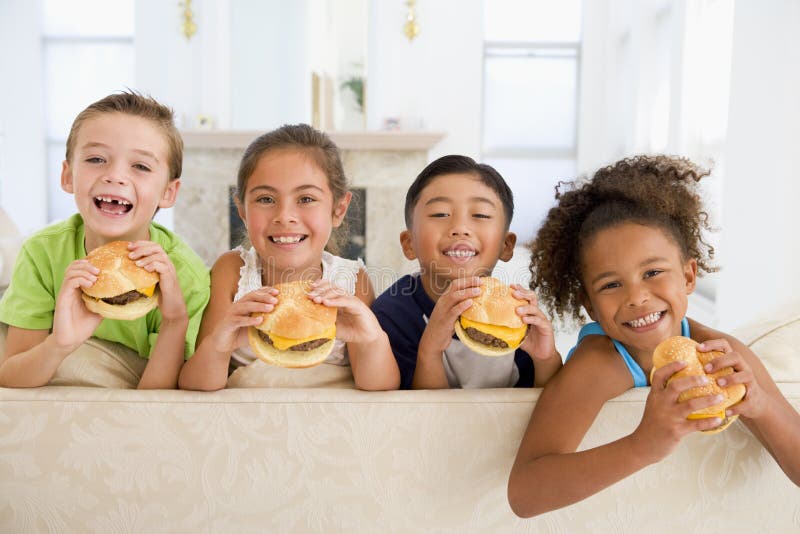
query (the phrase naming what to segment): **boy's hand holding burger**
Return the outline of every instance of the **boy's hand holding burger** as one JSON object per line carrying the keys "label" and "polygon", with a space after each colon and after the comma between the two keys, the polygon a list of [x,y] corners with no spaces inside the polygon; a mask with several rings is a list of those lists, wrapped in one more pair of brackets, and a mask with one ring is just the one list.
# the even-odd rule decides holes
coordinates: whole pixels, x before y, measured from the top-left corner
{"label": "boy's hand holding burger", "polygon": [[537,307],[535,293],[517,284],[508,286],[491,277],[485,277],[481,279],[481,293],[473,299],[471,306],[461,313],[455,324],[455,332],[461,341],[473,351],[486,356],[499,356],[513,352],[519,347],[535,359],[543,361],[557,356],[552,327],[549,321]]}
{"label": "boy's hand holding burger", "polygon": [[535,293],[516,284],[509,286],[492,277],[472,277],[454,280],[437,302],[420,343],[420,348],[441,353],[451,344],[453,332],[472,351],[488,357],[507,355],[520,347],[534,359],[540,361],[552,360],[560,365],[560,359],[556,350],[552,326],[537,306]]}
{"label": "boy's hand holding burger", "polygon": [[427,325],[419,343],[419,354],[438,354],[439,359],[442,352],[450,345],[454,331],[454,325],[461,314],[471,307],[474,301],[481,293],[482,277],[468,277],[453,280],[438,299],[431,315],[428,319]]}
{"label": "boy's hand holding burger", "polygon": [[143,316],[161,304],[162,321],[189,321],[186,308],[173,265],[160,245],[147,241],[130,242],[124,241],[114,241],[91,251],[86,258],[74,261],[67,269],[55,306],[53,333],[58,344],[63,347],[76,348],[90,337],[103,319],[132,320]]}
{"label": "boy's hand holding burger", "polygon": [[525,302],[516,310],[524,324],[528,325],[526,335],[519,347],[530,355],[532,359],[540,361],[557,360],[560,367],[561,358],[556,349],[553,328],[551,323],[538,306],[536,294],[533,290],[527,289],[517,284],[513,284],[509,287],[513,290],[512,294],[516,299],[521,299]]}

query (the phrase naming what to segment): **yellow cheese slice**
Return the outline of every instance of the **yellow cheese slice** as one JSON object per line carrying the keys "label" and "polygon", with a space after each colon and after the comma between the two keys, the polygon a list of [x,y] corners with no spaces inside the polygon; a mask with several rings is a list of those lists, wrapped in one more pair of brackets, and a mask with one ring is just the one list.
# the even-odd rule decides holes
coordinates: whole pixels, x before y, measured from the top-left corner
{"label": "yellow cheese slice", "polygon": [[713,414],[691,414],[687,416],[687,419],[692,420],[696,420],[708,418],[712,418],[717,417],[724,420],[725,418],[725,411]]}
{"label": "yellow cheese slice", "polygon": [[152,284],[154,285],[145,288],[137,289],[137,291],[147,296],[147,297],[151,297],[154,293],[156,285],[157,284]]}
{"label": "yellow cheese slice", "polygon": [[320,334],[300,339],[287,338],[270,333],[269,336],[272,341],[275,348],[279,350],[287,350],[289,347],[317,339],[333,339],[336,335],[336,328],[334,324],[332,326]]}
{"label": "yellow cheese slice", "polygon": [[518,346],[526,334],[527,330],[527,326],[515,328],[488,324],[469,320],[462,317],[460,319],[463,328],[471,327],[482,332],[489,334],[504,341],[510,346]]}

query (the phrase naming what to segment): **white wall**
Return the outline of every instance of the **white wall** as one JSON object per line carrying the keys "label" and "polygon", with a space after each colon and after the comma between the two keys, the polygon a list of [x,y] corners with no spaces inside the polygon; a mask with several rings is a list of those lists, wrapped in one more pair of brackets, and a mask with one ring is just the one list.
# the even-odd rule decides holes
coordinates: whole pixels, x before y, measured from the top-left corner
{"label": "white wall", "polygon": [[[798,0],[774,0],[762,3],[739,0],[735,4],[734,42],[721,220],[716,221],[722,229],[718,260],[724,270],[713,277],[717,284],[718,326],[728,329],[782,300],[800,296],[800,279],[795,272],[800,259],[800,241],[790,233],[800,225],[795,154],[800,143],[800,17]],[[303,70],[310,69],[310,37],[295,21],[308,20],[315,0],[293,2],[244,0],[198,0],[194,4],[199,32],[188,42],[180,33],[180,7],[157,0],[136,0],[137,88],[173,106],[183,127],[194,127],[199,114],[210,115],[218,127],[267,129],[284,122],[310,119],[310,85]],[[439,0],[416,3],[420,35],[410,44],[402,32],[407,6],[399,1],[368,0],[367,126],[378,130],[385,117],[400,117],[406,126],[446,132],[446,138],[432,151],[431,158],[450,153],[481,155],[482,45],[482,0]],[[651,47],[670,54],[671,104],[667,149],[680,153],[689,150],[680,133],[689,112],[680,105],[693,80],[681,78],[680,60],[692,50],[682,50],[676,40],[666,44],[640,34],[645,30],[634,23],[627,41],[618,37],[632,8],[648,13],[668,8],[677,34],[688,3],[684,1],[586,0],[584,7],[578,158],[578,171],[588,172],[631,151],[648,149],[644,130],[652,125],[634,109],[647,106],[650,91],[639,86],[640,63],[649,61]],[[0,8],[0,204],[26,234],[47,223],[40,37],[38,2],[2,0]],[[635,51],[620,58],[621,46]]]}
{"label": "white wall", "polygon": [[135,4],[135,71],[136,89],[155,98],[174,109],[179,127],[190,124],[201,111],[203,96],[206,86],[203,82],[203,69],[195,69],[199,62],[203,35],[207,34],[209,29],[197,6],[195,4],[196,22],[200,31],[191,40],[187,40],[180,32],[179,10],[175,5],[167,4],[158,0],[138,0]]}
{"label": "white wall", "polygon": [[[634,4],[621,0],[596,0],[584,3],[584,21],[581,106],[578,168],[585,173],[622,156],[643,151],[657,150],[690,155],[702,163],[718,149],[724,164],[715,166],[715,178],[706,181],[718,198],[706,198],[720,232],[711,236],[718,245],[715,261],[723,270],[703,280],[709,295],[715,295],[714,308],[707,314],[713,324],[726,332],[785,301],[798,301],[800,284],[797,266],[800,261],[800,241],[791,232],[800,225],[799,190],[796,157],[800,139],[800,1],[784,0],[754,3],[747,0],[735,1],[734,9],[727,131],[723,133],[722,146],[703,144],[696,133],[713,114],[697,108],[698,84],[707,85],[704,71],[724,72],[717,57],[712,64],[698,62],[697,53],[709,58],[725,48],[722,44],[708,41],[708,26],[696,27],[697,10],[705,6],[681,1],[666,3],[651,0]],[[667,143],[661,148],[653,142],[652,100],[657,79],[670,81],[670,110]],[[660,17],[673,30],[659,42],[652,23]],[[669,54],[669,69],[652,70],[658,53]],[[695,29],[689,41],[684,40],[688,27]],[[727,98],[726,91],[719,91],[718,98]]]}
{"label": "white wall", "polygon": [[608,0],[584,1],[582,16],[582,35],[580,81],[582,89],[579,94],[578,114],[577,169],[579,174],[588,173],[604,164],[618,152],[618,141],[615,135],[619,131],[611,129],[615,91],[608,79],[617,77],[617,65],[613,60],[614,42],[611,38],[609,30],[609,11]]}
{"label": "white wall", "polygon": [[198,128],[200,116],[208,117],[215,128],[252,129],[270,129],[285,123],[310,119],[310,84],[308,72],[307,32],[305,27],[307,2],[303,0],[288,2],[276,0],[201,0],[193,4],[197,33],[188,41],[180,32],[180,9],[175,5],[156,0],[136,0],[136,79],[138,88],[173,106],[180,126],[186,129]]}
{"label": "white wall", "polygon": [[22,233],[27,234],[43,226],[47,221],[47,187],[44,179],[46,164],[45,150],[44,105],[42,90],[42,60],[40,15],[38,3],[25,0],[1,0],[0,5],[0,94],[0,204]]}
{"label": "white wall", "polygon": [[311,101],[306,6],[306,1],[260,0],[234,0],[231,4],[230,74],[231,78],[231,128],[269,130],[288,122],[311,121]]}
{"label": "white wall", "polygon": [[719,276],[718,309],[721,328],[729,328],[746,321],[754,315],[774,309],[777,303],[800,298],[800,241],[796,230],[800,225],[800,182],[798,172],[798,152],[800,144],[800,3],[796,0],[773,0],[764,3],[739,0],[735,4],[733,53],[726,160],[727,171],[723,188],[720,260],[723,270]]}
{"label": "white wall", "polygon": [[446,136],[430,153],[432,159],[445,154],[458,153],[478,158],[481,151],[481,117],[483,52],[482,5],[481,0],[440,0],[416,3],[420,34],[410,43],[402,31],[406,14],[405,3],[370,0],[369,9],[367,77],[367,128],[381,129],[385,117],[400,117],[404,129],[421,128],[446,132]]}
{"label": "white wall", "polygon": [[650,152],[680,153],[684,141],[681,137],[683,123],[682,104],[684,82],[683,37],[686,3],[682,0],[589,0],[583,2],[581,62],[579,108],[578,151],[577,166],[579,174],[590,174],[602,166],[632,154]]}

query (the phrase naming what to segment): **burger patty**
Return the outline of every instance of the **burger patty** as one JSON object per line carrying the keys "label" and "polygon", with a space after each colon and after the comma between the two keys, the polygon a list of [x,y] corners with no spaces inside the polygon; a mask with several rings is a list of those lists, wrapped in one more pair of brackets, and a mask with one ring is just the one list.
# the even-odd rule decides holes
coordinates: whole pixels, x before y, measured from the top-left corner
{"label": "burger patty", "polygon": [[114,297],[104,298],[100,299],[104,302],[114,305],[124,305],[137,300],[146,296],[134,290],[128,292]]}
{"label": "burger patty", "polygon": [[[311,340],[306,342],[291,346],[286,350],[295,351],[305,351],[312,350],[321,346],[329,341],[329,339],[321,338],[319,339]],[[274,345],[269,335],[261,331],[258,331],[259,335],[262,339],[262,340],[271,345]]]}
{"label": "burger patty", "polygon": [[468,336],[478,342],[491,347],[500,348],[507,348],[510,346],[505,341],[489,334],[478,330],[472,327],[469,327],[464,330]]}

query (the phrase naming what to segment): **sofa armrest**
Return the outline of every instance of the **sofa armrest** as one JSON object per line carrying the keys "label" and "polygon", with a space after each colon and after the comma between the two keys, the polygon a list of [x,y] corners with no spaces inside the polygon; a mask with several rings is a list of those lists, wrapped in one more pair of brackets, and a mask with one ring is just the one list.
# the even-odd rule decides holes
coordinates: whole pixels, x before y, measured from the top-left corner
{"label": "sofa armrest", "polygon": [[732,334],[752,349],[755,354],[759,356],[776,382],[800,382],[800,320],[800,301],[794,301],[781,306],[777,306],[775,311],[768,316],[757,318],[736,330]]}
{"label": "sofa armrest", "polygon": [[24,241],[23,237],[17,228],[1,207],[0,209],[0,296],[9,283],[17,255]]}

